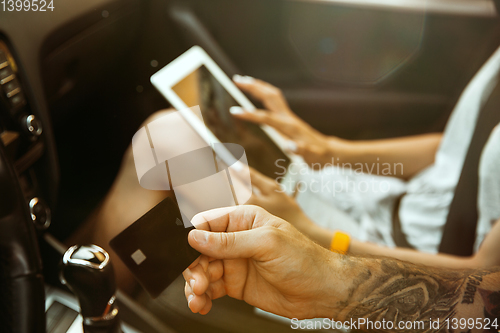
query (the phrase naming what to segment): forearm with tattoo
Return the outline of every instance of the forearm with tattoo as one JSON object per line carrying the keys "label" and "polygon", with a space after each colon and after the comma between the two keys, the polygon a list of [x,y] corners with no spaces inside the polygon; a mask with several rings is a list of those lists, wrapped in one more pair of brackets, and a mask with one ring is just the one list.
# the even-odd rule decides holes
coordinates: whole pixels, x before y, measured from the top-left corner
{"label": "forearm with tattoo", "polygon": [[[393,331],[402,332],[435,332],[442,331],[456,332],[468,330],[454,330],[450,324],[462,318],[468,318],[480,319],[489,318],[490,323],[496,318],[500,317],[500,267],[490,270],[482,270],[464,271],[439,269],[416,265],[396,260],[388,259],[350,258],[346,256],[341,261],[346,266],[345,271],[356,276],[352,281],[345,299],[336,304],[340,311],[338,316],[340,320],[365,318],[369,322],[392,322]],[[422,322],[423,326],[419,329],[414,327],[410,329],[399,329],[398,322]],[[498,323],[500,330],[500,319],[496,319]],[[435,327],[437,321],[440,327]],[[434,321],[434,327],[430,323]]]}

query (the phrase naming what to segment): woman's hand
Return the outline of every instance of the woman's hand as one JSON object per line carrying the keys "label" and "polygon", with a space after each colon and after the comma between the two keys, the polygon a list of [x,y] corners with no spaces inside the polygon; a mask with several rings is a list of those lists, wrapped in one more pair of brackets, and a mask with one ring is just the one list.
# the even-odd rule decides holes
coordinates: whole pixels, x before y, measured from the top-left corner
{"label": "woman's hand", "polygon": [[[340,278],[335,265],[339,256],[326,250],[308,239],[285,221],[256,206],[240,206],[213,210],[196,215],[192,222],[198,228],[189,233],[189,244],[203,254],[182,274],[186,280],[185,294],[190,309],[195,313],[206,314],[211,310],[213,300],[227,295],[276,314],[293,318],[313,318],[337,313],[336,305],[346,298],[346,291],[339,287],[333,288],[333,281]],[[226,214],[220,210],[228,210]]]}
{"label": "woman's hand", "polygon": [[250,168],[250,172],[253,190],[254,194],[246,204],[260,206],[272,214],[277,216],[287,221],[293,225],[304,234],[309,235],[309,233],[315,225],[305,214],[299,206],[294,198],[286,194],[280,184],[278,184],[274,179],[269,178],[252,168]]}
{"label": "woman's hand", "polygon": [[268,125],[274,128],[287,138],[291,140],[287,148],[291,152],[302,156],[306,162],[310,164],[317,163],[323,164],[331,162],[333,156],[332,141],[326,136],[314,129],[293,113],[290,109],[280,89],[266,82],[246,76],[235,75],[233,79],[236,85],[242,90],[261,102],[267,110],[263,110],[247,111],[240,107],[232,107],[230,111],[235,117],[256,123]]}

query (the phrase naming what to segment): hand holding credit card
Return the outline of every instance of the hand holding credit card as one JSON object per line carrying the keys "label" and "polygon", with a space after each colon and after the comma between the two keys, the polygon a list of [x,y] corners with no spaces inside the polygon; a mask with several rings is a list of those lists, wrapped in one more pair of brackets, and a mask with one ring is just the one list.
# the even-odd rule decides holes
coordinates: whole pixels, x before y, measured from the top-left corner
{"label": "hand holding credit card", "polygon": [[180,211],[176,203],[170,198],[166,198],[110,241],[110,245],[139,282],[153,298],[159,296],[200,254],[188,244],[187,236],[193,226],[186,228],[183,223]]}

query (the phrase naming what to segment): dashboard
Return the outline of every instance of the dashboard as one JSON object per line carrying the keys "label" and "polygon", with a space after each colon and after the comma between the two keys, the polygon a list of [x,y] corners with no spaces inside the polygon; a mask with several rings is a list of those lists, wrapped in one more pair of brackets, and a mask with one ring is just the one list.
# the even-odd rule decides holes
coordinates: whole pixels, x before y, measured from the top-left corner
{"label": "dashboard", "polygon": [[[131,50],[139,29],[141,2],[132,0],[120,1],[92,0],[88,1],[52,1],[53,10],[43,11],[15,11],[3,10],[0,3],[0,227],[0,311],[1,332],[45,332],[45,299],[53,299],[53,292],[46,288],[51,279],[57,280],[58,265],[65,247],[58,239],[45,231],[59,215],[58,226],[49,230],[55,234],[60,230],[70,232],[78,226],[78,219],[65,219],[65,210],[66,216],[77,215],[72,209],[80,203],[77,196],[72,198],[73,205],[61,206],[60,193],[61,161],[58,157],[61,147],[56,144],[55,133],[70,130],[76,136],[80,125],[85,126],[85,121],[79,121],[83,116],[79,111],[68,108],[66,103],[74,103],[77,98],[89,98],[110,75],[116,78],[116,69],[113,65],[126,50]],[[158,331],[150,327],[155,319],[141,320],[131,305],[121,305],[132,314],[128,316],[143,331]],[[53,316],[48,316],[52,330],[56,333]],[[126,296],[119,293],[119,303],[127,300]],[[159,323],[160,331],[171,331]],[[94,89],[82,89],[87,86]],[[98,105],[100,99],[94,99]],[[80,191],[83,197],[87,193]],[[99,119],[92,117],[93,122]]]}
{"label": "dashboard", "polygon": [[[39,198],[38,205],[44,205],[47,213],[56,202],[59,179],[59,169],[48,101],[54,94],[61,93],[60,83],[68,85],[67,78],[63,77],[67,68],[60,62],[63,51],[80,40],[90,27],[98,30],[109,15],[114,22],[122,8],[131,2],[95,1],[78,2],[58,1],[54,4],[54,11],[38,12],[0,12],[0,71],[2,92],[1,117],[1,135],[10,157],[14,160],[28,204],[34,196]],[[55,62],[58,64],[57,69],[50,65]],[[48,81],[53,84],[44,85]],[[41,221],[42,224],[51,221]]]}

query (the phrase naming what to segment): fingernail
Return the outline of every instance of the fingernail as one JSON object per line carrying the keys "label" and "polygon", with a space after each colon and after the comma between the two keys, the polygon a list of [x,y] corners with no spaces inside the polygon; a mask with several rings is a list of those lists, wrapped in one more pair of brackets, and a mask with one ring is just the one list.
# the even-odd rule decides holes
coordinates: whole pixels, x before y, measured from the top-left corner
{"label": "fingernail", "polygon": [[254,78],[250,76],[244,76],[243,79],[244,82],[247,83],[252,83],[254,82]]}
{"label": "fingernail", "polygon": [[231,114],[236,115],[245,113],[244,109],[238,106],[232,106],[229,111],[230,111]]}
{"label": "fingernail", "polygon": [[206,232],[201,231],[197,230],[193,230],[194,233],[193,236],[196,242],[200,245],[204,245],[207,243],[208,239],[208,233]]}
{"label": "fingernail", "polygon": [[297,144],[293,141],[288,141],[285,146],[285,149],[291,152],[296,152],[297,150]]}
{"label": "fingernail", "polygon": [[192,278],[189,282],[189,284],[192,290],[194,291],[195,282],[197,282],[193,279]]}
{"label": "fingernail", "polygon": [[189,294],[187,301],[188,299],[188,305],[189,307],[190,303],[194,297],[195,296],[191,294],[190,296]]}
{"label": "fingernail", "polygon": [[233,76],[233,81],[240,83],[247,84],[252,83],[254,80],[254,78],[250,76],[245,76],[237,75],[237,74]]}

